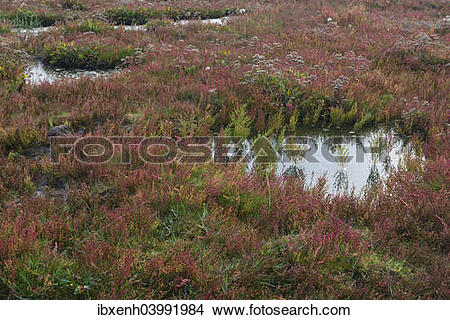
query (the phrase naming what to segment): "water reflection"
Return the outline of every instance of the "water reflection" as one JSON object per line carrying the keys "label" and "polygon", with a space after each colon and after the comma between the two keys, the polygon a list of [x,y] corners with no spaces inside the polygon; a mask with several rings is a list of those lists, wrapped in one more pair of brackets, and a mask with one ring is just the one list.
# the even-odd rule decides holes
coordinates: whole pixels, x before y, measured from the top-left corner
{"label": "water reflection", "polygon": [[46,68],[41,61],[37,61],[27,67],[26,70],[27,77],[26,80],[28,84],[35,85],[39,85],[46,82],[53,83],[58,80],[71,79],[78,79],[82,77],[91,77],[89,78],[105,77],[111,75],[115,70],[103,71],[72,70],[70,71],[59,69],[54,69]]}
{"label": "water reflection", "polygon": [[349,154],[349,147],[345,147],[341,144],[336,144],[338,145],[334,145],[329,149],[334,149],[333,152],[337,155],[336,160],[337,158],[338,169],[333,176],[333,187],[338,191],[344,191],[348,189],[349,181],[347,170],[347,165],[346,165],[349,160],[350,155]]}
{"label": "water reflection", "polygon": [[[351,135],[345,132],[328,132],[319,130],[299,132],[296,137],[289,137],[280,142],[276,139],[266,140],[273,148],[273,152],[258,139],[252,141],[246,140],[240,144],[244,160],[247,164],[247,172],[252,173],[263,170],[269,170],[280,176],[293,176],[305,179],[306,184],[313,184],[321,177],[326,177],[328,191],[333,194],[354,190],[358,194],[365,188],[369,188],[378,184],[398,165],[403,155],[412,151],[409,143],[396,135],[391,130],[383,129],[379,129],[356,135]],[[234,146],[227,152],[230,159],[237,153],[238,147]]]}

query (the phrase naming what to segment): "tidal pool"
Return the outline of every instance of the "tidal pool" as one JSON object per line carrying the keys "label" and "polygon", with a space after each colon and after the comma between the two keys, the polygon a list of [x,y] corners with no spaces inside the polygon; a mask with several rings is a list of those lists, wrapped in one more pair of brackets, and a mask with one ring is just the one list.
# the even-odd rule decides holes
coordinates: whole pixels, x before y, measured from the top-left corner
{"label": "tidal pool", "polygon": [[246,140],[238,146],[234,146],[229,149],[228,155],[230,159],[236,155],[242,155],[241,159],[247,163],[247,173],[251,174],[258,169],[271,170],[278,176],[296,176],[305,180],[306,184],[313,185],[323,176],[327,179],[327,189],[330,194],[335,194],[354,190],[356,194],[361,193],[364,189],[379,183],[389,175],[401,162],[402,158],[406,155],[414,156],[414,151],[410,143],[405,139],[395,134],[393,130],[383,128],[357,134],[353,132],[345,131],[311,130],[299,131],[295,137],[288,137],[282,140],[259,138],[255,140]]}
{"label": "tidal pool", "polygon": [[106,77],[110,75],[116,71],[114,70],[105,71],[73,70],[53,69],[45,67],[41,61],[36,61],[28,66],[26,69],[27,76],[26,81],[28,84],[35,85],[39,85],[46,82],[50,83],[54,83],[55,81],[67,79],[78,79],[84,77],[96,78],[99,77]]}

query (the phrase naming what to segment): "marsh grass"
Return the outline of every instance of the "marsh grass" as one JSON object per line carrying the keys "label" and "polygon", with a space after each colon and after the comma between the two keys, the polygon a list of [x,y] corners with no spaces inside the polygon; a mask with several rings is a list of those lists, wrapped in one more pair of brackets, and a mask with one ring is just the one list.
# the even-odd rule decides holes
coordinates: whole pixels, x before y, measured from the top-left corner
{"label": "marsh grass", "polygon": [[62,8],[66,9],[75,10],[86,10],[86,6],[85,5],[82,1],[76,0],[62,0],[61,3]]}
{"label": "marsh grass", "polygon": [[6,150],[14,151],[22,153],[27,149],[36,146],[42,145],[46,140],[42,133],[32,126],[28,125],[20,128],[5,128],[7,129],[0,128],[0,146]]}
{"label": "marsh grass", "polygon": [[113,23],[117,25],[143,25],[148,22],[150,17],[155,18],[161,18],[164,16],[160,14],[157,15],[157,13],[149,10],[141,9],[130,9],[123,7],[117,7],[106,10],[105,15],[109,22]]}
{"label": "marsh grass", "polygon": [[127,47],[123,48],[95,43],[83,45],[76,45],[72,43],[61,42],[45,48],[45,56],[44,61],[47,65],[58,68],[72,69],[103,70],[112,69],[121,65],[127,57],[131,57],[135,55],[135,49],[131,47]]}
{"label": "marsh grass", "polygon": [[172,25],[172,21],[168,19],[153,19],[149,21],[145,24],[147,30],[156,31],[162,28],[171,26]]}
{"label": "marsh grass", "polygon": [[161,9],[146,9],[144,8],[132,9],[125,7],[113,7],[106,10],[105,13],[106,18],[112,23],[119,25],[143,25],[153,19],[170,19],[175,21],[193,19],[214,19],[224,17],[236,13],[236,9],[190,9],[174,8],[170,7],[165,10]]}
{"label": "marsh grass", "polygon": [[7,91],[10,93],[14,91],[20,90],[25,83],[26,76],[24,67],[23,63],[19,60],[6,56],[1,55],[0,58],[0,88],[7,88]]}
{"label": "marsh grass", "polygon": [[[277,106],[282,108],[282,112],[294,117],[285,120],[291,122],[291,127],[296,127],[298,121],[305,125],[328,125],[340,127],[341,126],[355,126],[358,122],[357,114],[359,105],[355,102],[351,102],[346,99],[339,98],[318,93],[312,93],[304,90],[300,84],[294,83],[281,76],[260,75],[256,79],[256,83],[261,86],[264,94],[268,95]],[[358,126],[361,128],[367,123]]]}
{"label": "marsh grass", "polygon": [[19,9],[15,11],[10,13],[1,12],[0,19],[5,22],[6,20],[16,27],[26,28],[47,27],[54,25],[57,22],[63,21],[64,17],[60,14],[54,13],[40,12],[36,12],[28,10],[23,10]]}
{"label": "marsh grass", "polygon": [[85,19],[80,22],[66,23],[64,26],[64,33],[66,34],[70,34],[79,32],[83,33],[86,32],[103,33],[113,29],[113,27],[109,24],[89,19]]}
{"label": "marsh grass", "polygon": [[[93,8],[99,1],[83,0],[89,10],[68,13],[84,18],[46,34],[27,38],[14,35],[2,36],[0,94],[0,298],[10,299],[436,299],[449,298],[449,189],[448,82],[444,63],[447,59],[446,34],[433,33],[433,25],[442,17],[444,0],[370,1],[356,7],[345,1],[244,1],[255,10],[223,27],[195,24],[161,28],[159,18],[168,23],[183,16],[167,13],[157,3],[153,9],[165,16],[150,18],[133,7],[117,14],[117,24],[147,22],[159,32],[100,31],[95,17],[108,5]],[[394,120],[397,124],[396,134],[407,135],[413,149],[405,154],[398,168],[382,180],[375,166],[367,170],[370,185],[359,194],[353,192],[333,193],[324,177],[310,182],[302,171],[278,176],[272,167],[262,166],[249,173],[246,164],[182,164],[146,165],[133,158],[129,164],[119,164],[119,155],[109,164],[87,165],[76,161],[72,155],[62,155],[58,164],[51,163],[48,154],[48,130],[58,124],[67,124],[77,135],[186,137],[237,134],[252,137],[277,136],[279,140],[312,125],[319,131],[340,125],[347,132],[380,124],[387,125]],[[112,77],[27,85],[18,56],[24,51],[31,56],[45,56],[48,67],[81,68],[113,67],[137,51],[142,47],[147,59]],[[371,144],[377,152],[391,148],[388,138],[381,135]],[[8,12],[15,12],[17,3],[9,1]],[[342,169],[339,183],[347,183],[342,162]],[[43,9],[55,9],[44,2],[39,2]],[[257,149],[264,146],[265,139],[258,139]],[[349,156],[344,148],[337,153]]]}
{"label": "marsh grass", "polygon": [[9,24],[5,23],[0,23],[0,35],[7,35],[11,33],[12,32],[11,30],[11,26]]}

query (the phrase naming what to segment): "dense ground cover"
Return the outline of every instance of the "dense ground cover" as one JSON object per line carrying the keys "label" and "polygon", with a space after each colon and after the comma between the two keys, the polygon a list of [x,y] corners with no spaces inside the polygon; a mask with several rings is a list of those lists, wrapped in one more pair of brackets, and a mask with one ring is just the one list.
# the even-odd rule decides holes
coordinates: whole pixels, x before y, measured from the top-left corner
{"label": "dense ground cover", "polygon": [[[269,298],[449,299],[449,226],[450,189],[448,121],[449,93],[449,6],[444,0],[290,1],[125,1],[28,1],[20,7],[13,1],[1,5],[0,54],[0,298]],[[82,165],[69,155],[52,165],[48,152],[48,131],[63,124],[77,135],[165,135],[171,137],[217,134],[251,136],[284,136],[306,127],[343,127],[356,131],[380,125],[392,125],[398,133],[407,136],[415,147],[415,156],[406,156],[400,168],[384,182],[367,189],[363,194],[328,194],[323,179],[313,185],[295,176],[280,177],[262,168],[248,176],[243,165],[129,164]],[[109,78],[67,80],[33,86],[27,83],[26,65],[39,58],[47,65],[67,69],[119,69]],[[195,18],[213,18],[229,15],[228,24],[172,24],[190,12],[202,12]],[[10,31],[17,27],[50,26],[48,32],[30,35]],[[114,24],[146,24],[145,30],[127,30]]]}

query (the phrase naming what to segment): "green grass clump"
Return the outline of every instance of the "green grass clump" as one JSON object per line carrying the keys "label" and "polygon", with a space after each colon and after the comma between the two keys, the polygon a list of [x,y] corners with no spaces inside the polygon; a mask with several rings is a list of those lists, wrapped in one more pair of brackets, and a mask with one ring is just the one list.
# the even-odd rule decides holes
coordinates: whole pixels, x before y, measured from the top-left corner
{"label": "green grass clump", "polygon": [[330,121],[333,126],[337,126],[338,127],[350,124],[354,124],[356,120],[357,110],[357,105],[353,104],[352,108],[348,111],[346,112],[344,108],[345,107],[331,107],[330,110]]}
{"label": "green grass clump", "polygon": [[173,23],[170,20],[166,19],[153,19],[146,23],[146,29],[148,30],[152,30],[154,31],[160,28],[169,26]]}
{"label": "green grass clump", "polygon": [[86,9],[85,5],[81,2],[77,0],[63,0],[61,4],[64,9],[79,10],[84,10]]}
{"label": "green grass clump", "polygon": [[24,85],[26,76],[24,72],[24,68],[23,64],[15,59],[12,59],[8,57],[0,57],[0,89],[6,88],[8,92],[12,92],[20,89]]}
{"label": "green grass clump", "polygon": [[139,9],[131,9],[124,7],[114,7],[106,10],[105,15],[110,22],[119,25],[144,25],[152,19],[161,19],[165,18],[175,20],[173,21],[193,19],[214,19],[224,17],[236,13],[236,9],[191,9],[169,8],[165,10],[137,8]]}
{"label": "green grass clump", "polygon": [[1,147],[7,150],[12,150],[20,152],[20,153],[29,148],[35,146],[39,145],[45,142],[45,137],[35,128],[30,126],[24,125],[23,127],[4,129],[0,128],[0,147]]}
{"label": "green grass clump", "polygon": [[428,136],[428,132],[427,128],[429,128],[431,121],[430,117],[429,112],[422,110],[413,109],[403,113],[401,118],[396,124],[396,130],[400,133],[404,135],[411,136],[417,133],[421,138],[426,139]]}
{"label": "green grass clump", "polygon": [[334,126],[354,125],[357,121],[358,104],[319,93],[313,93],[303,90],[300,84],[292,83],[286,78],[279,76],[261,75],[256,78],[256,82],[262,89],[264,94],[270,97],[275,105],[282,108],[283,113],[291,114],[291,127],[296,126],[297,120],[301,120],[304,125],[328,124]]}
{"label": "green grass clump", "polygon": [[44,62],[49,66],[68,69],[79,69],[94,70],[98,69],[102,70],[111,69],[119,66],[126,57],[133,56],[135,55],[135,49],[130,47],[123,48],[110,45],[93,44],[83,45],[74,45],[72,42],[70,43],[61,42],[53,46],[45,48],[45,55]]}
{"label": "green grass clump", "polygon": [[420,55],[421,62],[425,64],[426,65],[440,65],[444,66],[449,63],[450,60],[446,57],[440,57],[426,52],[422,52]]}
{"label": "green grass clump", "polygon": [[232,136],[236,136],[246,138],[250,135],[251,131],[252,120],[247,114],[246,109],[246,105],[242,105],[239,109],[237,109],[232,113],[231,117],[230,122],[225,131],[227,135]]}
{"label": "green grass clump", "polygon": [[63,21],[63,16],[55,13],[37,12],[26,10],[19,9],[9,14],[1,14],[1,21],[8,21],[16,27],[29,28],[44,27],[48,27],[53,25],[59,21]]}
{"label": "green grass clump", "polygon": [[[147,23],[153,11],[142,9],[138,9],[134,10],[122,7],[108,9],[105,13],[107,19],[112,23],[119,25],[143,25]],[[157,18],[157,15],[152,17]]]}
{"label": "green grass clump", "polygon": [[186,9],[168,8],[166,16],[176,21],[180,20],[197,19],[215,19],[220,18],[236,13],[236,9],[196,9],[192,8]]}
{"label": "green grass clump", "polygon": [[11,28],[10,26],[6,24],[0,23],[0,35],[10,34],[11,32]]}
{"label": "green grass clump", "polygon": [[84,20],[80,23],[70,24],[66,24],[64,27],[64,31],[66,34],[70,34],[78,32],[87,32],[102,33],[109,30],[112,30],[112,28],[109,24],[100,22],[99,21],[91,20],[87,19],[89,20]]}

